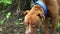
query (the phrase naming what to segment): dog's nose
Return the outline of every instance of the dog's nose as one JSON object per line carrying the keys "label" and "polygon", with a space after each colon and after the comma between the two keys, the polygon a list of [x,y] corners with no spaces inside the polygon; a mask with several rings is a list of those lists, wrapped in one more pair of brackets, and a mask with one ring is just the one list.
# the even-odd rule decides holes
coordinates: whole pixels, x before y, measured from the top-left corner
{"label": "dog's nose", "polygon": [[31,34],[31,32],[27,32],[24,34]]}
{"label": "dog's nose", "polygon": [[26,34],[30,34],[32,33],[28,31],[26,32],[24,33]]}
{"label": "dog's nose", "polygon": [[26,34],[31,34],[31,30],[29,30],[24,33]]}

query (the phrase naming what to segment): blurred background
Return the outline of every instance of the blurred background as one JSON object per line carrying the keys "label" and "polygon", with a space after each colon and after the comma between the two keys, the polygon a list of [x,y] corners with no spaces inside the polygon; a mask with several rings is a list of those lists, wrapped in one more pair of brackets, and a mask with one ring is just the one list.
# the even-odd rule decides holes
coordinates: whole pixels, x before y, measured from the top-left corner
{"label": "blurred background", "polygon": [[[32,1],[30,0],[0,0],[0,34],[24,34],[25,26],[24,28],[23,18],[25,17],[21,16],[21,13],[25,11],[26,10],[28,10],[34,5]],[[59,21],[56,28],[57,28],[56,33],[56,34],[60,34],[60,16],[59,17]],[[38,31],[38,34],[40,33],[43,34],[42,27],[43,29],[43,24],[40,31]],[[59,7],[59,12],[60,10],[60,0],[57,0]],[[60,15],[60,11],[59,14]]]}

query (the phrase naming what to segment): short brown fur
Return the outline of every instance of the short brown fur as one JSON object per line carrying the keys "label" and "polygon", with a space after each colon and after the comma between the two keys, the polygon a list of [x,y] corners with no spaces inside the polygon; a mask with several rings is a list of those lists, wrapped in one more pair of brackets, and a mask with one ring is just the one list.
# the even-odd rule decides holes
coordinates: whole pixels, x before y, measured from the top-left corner
{"label": "short brown fur", "polygon": [[[24,23],[27,27],[26,28],[26,32],[28,31],[29,27],[31,28],[31,32],[26,33],[24,34],[36,34],[37,29],[41,26],[41,19],[43,18],[44,18],[44,34],[48,34],[48,25],[49,27],[48,22],[49,18],[50,18],[52,22],[50,23],[52,23],[51,32],[50,34],[55,34],[56,30],[56,26],[58,21],[58,7],[57,0],[43,0],[46,5],[48,9],[48,13],[49,13],[47,17],[45,15],[44,17],[44,12],[42,8],[38,5],[33,6],[31,10],[29,10],[25,17],[24,22]],[[36,25],[38,27],[35,27]],[[33,26],[34,24],[35,26]],[[32,24],[33,24],[33,25],[32,26]],[[33,28],[34,27],[36,28]],[[41,17],[42,17],[42,18],[41,18]]]}

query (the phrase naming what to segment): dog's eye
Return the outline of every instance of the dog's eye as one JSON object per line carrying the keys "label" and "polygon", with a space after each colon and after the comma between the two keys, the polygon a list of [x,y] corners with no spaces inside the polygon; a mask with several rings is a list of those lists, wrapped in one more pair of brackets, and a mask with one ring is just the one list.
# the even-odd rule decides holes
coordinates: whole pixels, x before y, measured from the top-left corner
{"label": "dog's eye", "polygon": [[39,16],[41,19],[41,14],[36,15]]}
{"label": "dog's eye", "polygon": [[40,16],[40,14],[36,15],[39,16]]}

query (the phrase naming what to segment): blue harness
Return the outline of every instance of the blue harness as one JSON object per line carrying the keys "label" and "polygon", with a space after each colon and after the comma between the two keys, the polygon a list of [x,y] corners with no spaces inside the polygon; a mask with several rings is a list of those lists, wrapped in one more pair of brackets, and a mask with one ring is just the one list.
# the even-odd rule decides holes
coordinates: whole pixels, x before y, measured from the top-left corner
{"label": "blue harness", "polygon": [[35,5],[37,4],[41,6],[43,9],[46,17],[48,15],[48,11],[46,6],[43,1],[39,0],[35,1],[36,2],[33,1]]}

